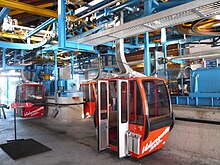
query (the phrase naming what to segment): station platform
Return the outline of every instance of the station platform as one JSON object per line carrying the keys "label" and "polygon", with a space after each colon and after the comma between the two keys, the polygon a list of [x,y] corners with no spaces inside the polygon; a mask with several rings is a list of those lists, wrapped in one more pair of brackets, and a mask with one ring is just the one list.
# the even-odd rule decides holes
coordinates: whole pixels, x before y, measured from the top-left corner
{"label": "station platform", "polygon": [[[184,148],[182,149],[176,147],[173,142],[183,140],[178,138],[181,136],[186,138],[190,133],[189,129],[192,125],[182,121],[177,121],[171,133],[170,138],[164,148],[152,154],[140,159],[136,159],[129,157],[118,159],[117,155],[115,152],[108,150],[101,152],[97,152],[97,144],[96,131],[93,125],[92,119],[77,120],[71,123],[56,122],[45,117],[44,118],[32,119],[28,119],[17,118],[17,132],[18,138],[23,138],[25,139],[32,138],[52,149],[52,151],[46,152],[41,154],[15,160],[12,159],[0,148],[0,159],[1,165],[51,165],[92,165],[106,165],[110,164],[119,165],[123,164],[134,165],[146,164],[157,165],[163,164],[164,165],[192,164],[215,165],[219,164],[220,160],[215,158],[203,155],[197,154]],[[14,138],[13,125],[13,110],[6,110],[7,118],[6,120],[0,119],[0,144],[4,143],[8,140]],[[197,138],[197,142],[200,144],[201,138]],[[183,127],[185,131],[182,132]]]}

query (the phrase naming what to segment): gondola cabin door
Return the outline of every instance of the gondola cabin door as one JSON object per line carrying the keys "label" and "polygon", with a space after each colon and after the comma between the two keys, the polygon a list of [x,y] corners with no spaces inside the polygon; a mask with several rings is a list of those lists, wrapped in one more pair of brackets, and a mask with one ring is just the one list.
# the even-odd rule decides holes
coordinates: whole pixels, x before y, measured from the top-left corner
{"label": "gondola cabin door", "polygon": [[98,149],[99,151],[103,150],[107,148],[110,148],[116,151],[118,151],[118,157],[120,158],[125,156],[128,154],[127,137],[127,133],[129,128],[128,111],[128,106],[129,102],[128,97],[128,82],[127,80],[119,79],[114,80],[110,79],[108,80],[99,80],[98,83],[98,119]]}
{"label": "gondola cabin door", "polygon": [[96,109],[96,82],[84,82],[86,83],[82,83],[80,87],[80,90],[84,93],[83,98],[85,103],[84,104],[84,118],[88,117],[89,116],[94,116],[94,113]]}
{"label": "gondola cabin door", "polygon": [[100,151],[105,149],[109,147],[109,105],[109,94],[108,81],[98,81],[98,117],[98,150]]}
{"label": "gondola cabin door", "polygon": [[118,138],[118,157],[120,158],[125,157],[128,153],[127,138],[127,134],[129,129],[128,110],[128,106],[129,102],[128,97],[128,81],[126,80],[119,80],[117,81],[118,97],[118,134],[117,132]]}

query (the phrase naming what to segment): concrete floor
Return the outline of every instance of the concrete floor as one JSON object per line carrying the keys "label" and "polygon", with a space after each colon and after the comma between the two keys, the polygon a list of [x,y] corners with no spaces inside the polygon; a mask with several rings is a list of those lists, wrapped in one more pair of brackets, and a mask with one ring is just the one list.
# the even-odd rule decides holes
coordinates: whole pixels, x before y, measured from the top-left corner
{"label": "concrete floor", "polygon": [[[220,164],[220,161],[211,158],[203,157],[184,151],[180,151],[170,147],[166,147],[161,150],[154,153],[141,159],[135,159],[130,157],[119,159],[117,158],[117,154],[109,150],[101,152],[97,152],[97,146],[96,135],[95,130],[93,126],[93,122],[91,119],[79,120],[74,122],[70,124],[60,123],[55,122],[51,119],[45,118],[38,119],[18,119],[17,123],[18,127],[18,138],[22,138],[26,139],[31,138],[51,148],[52,151],[16,160],[11,159],[1,148],[0,151],[0,165],[75,165],[100,165],[124,164],[131,165],[136,164],[140,165],[144,164],[159,165],[161,164],[166,165],[181,165],[181,164],[185,165],[192,164],[196,165],[200,164],[215,165]],[[6,143],[6,141],[14,138],[13,125],[13,117],[12,110],[6,110],[7,115],[7,119],[0,119],[0,144]],[[174,127],[178,127],[178,124]]]}

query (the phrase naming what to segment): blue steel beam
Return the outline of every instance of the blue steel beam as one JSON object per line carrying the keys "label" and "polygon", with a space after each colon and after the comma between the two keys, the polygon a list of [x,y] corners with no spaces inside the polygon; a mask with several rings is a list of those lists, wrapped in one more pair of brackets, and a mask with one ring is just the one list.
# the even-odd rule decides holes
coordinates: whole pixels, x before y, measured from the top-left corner
{"label": "blue steel beam", "polygon": [[73,37],[67,40],[68,41],[74,41],[80,38],[85,37],[99,30],[100,32],[100,30],[104,30],[104,25],[99,25],[101,26],[94,27],[94,28],[79,35]]}
{"label": "blue steel beam", "polygon": [[[167,47],[168,45],[177,44],[183,44],[192,42],[199,41],[207,39],[210,39],[214,37],[212,36],[189,36],[185,39],[179,39],[171,40],[167,40],[166,43]],[[133,49],[137,49],[144,48],[144,44],[140,44],[136,43],[132,44],[126,43],[124,45],[125,48],[130,49],[128,48]],[[149,45],[149,47],[162,46],[162,45],[163,44],[159,43],[150,42]],[[115,47],[115,44],[112,42],[108,42],[102,45],[104,45],[110,47]],[[141,42],[144,40],[140,39],[138,40]]]}
{"label": "blue steel beam", "polygon": [[3,22],[1,21],[5,18],[4,17],[8,15],[10,11],[10,9],[3,7],[0,13],[0,22]]}
{"label": "blue steel beam", "polygon": [[[163,54],[164,52],[164,57],[166,60],[167,56],[167,48],[166,41],[167,41],[166,37],[167,39],[166,28],[162,28],[161,31],[161,35],[162,49]],[[167,64],[165,62],[164,66],[164,70],[165,78],[168,78],[167,68]]]}
{"label": "blue steel beam", "polygon": [[138,2],[140,2],[140,0],[130,0],[124,3],[122,3],[122,4],[112,8],[112,9],[109,10],[110,13],[115,12],[116,12],[125,8],[126,7],[136,4]]}
{"label": "blue steel beam", "polygon": [[54,51],[54,70],[55,84],[54,89],[55,91],[54,95],[55,93],[55,98],[56,96],[57,98],[56,93],[58,89],[58,64],[57,55],[57,51]]}
{"label": "blue steel beam", "polygon": [[6,48],[3,48],[2,51],[2,64],[1,68],[5,70],[6,69],[16,70],[17,69],[24,69],[24,66],[10,66],[6,64]]}
{"label": "blue steel beam", "polygon": [[74,52],[71,52],[71,68],[72,80],[74,77]]}
{"label": "blue steel beam", "polygon": [[32,81],[35,82],[39,81],[38,78],[41,72],[42,68],[42,66],[36,65],[33,66],[35,67],[34,72],[35,72],[33,78],[32,76]]}
{"label": "blue steel beam", "polygon": [[59,47],[64,48],[65,48],[66,44],[66,22],[65,18],[66,12],[66,7],[65,0],[58,0],[58,37]]}
{"label": "blue steel beam", "polygon": [[42,51],[38,53],[42,54],[40,53],[44,52],[48,52],[58,50],[67,50],[71,51],[74,50],[79,51],[83,51],[96,52],[96,51],[93,46],[84,44],[81,44],[73,42],[66,42],[66,47],[64,48],[59,47],[59,45],[53,45],[53,46],[40,50]]}
{"label": "blue steel beam", "polygon": [[106,9],[103,11],[98,13],[97,15],[97,19],[99,19],[99,20],[104,17],[105,17],[111,13],[118,12],[116,11],[122,10],[126,7],[134,5],[136,3],[140,2],[140,0],[130,0],[126,2],[121,4],[122,5],[115,6],[117,7],[108,8],[108,10]]}
{"label": "blue steel beam", "polygon": [[29,32],[26,36],[27,38],[30,37],[35,34],[42,30],[51,24],[57,21],[57,19],[53,18],[51,18],[49,19],[37,27],[33,30]]}
{"label": "blue steel beam", "polygon": [[14,58],[13,56],[14,62],[17,62],[18,61],[16,57],[17,57],[17,50],[14,50]]}
{"label": "blue steel beam", "polygon": [[8,65],[10,66],[6,65],[5,69],[10,70],[16,70],[20,69],[18,70],[24,69],[24,66],[12,66]]}
{"label": "blue steel beam", "polygon": [[0,48],[16,49],[21,49],[19,50],[23,49],[30,50],[41,47],[42,46],[46,44],[47,40],[43,40],[42,42],[34,44],[28,44],[16,43],[12,43],[8,42],[0,41]]}
{"label": "blue steel beam", "polygon": [[5,69],[6,67],[6,48],[3,48],[2,51],[2,69]]}
{"label": "blue steel beam", "polygon": [[[151,68],[150,57],[149,36],[149,32],[146,32],[144,35],[144,74],[148,76],[152,75],[151,74]],[[148,0],[144,1],[144,12],[146,16],[150,15],[152,10],[152,2],[151,0]]]}

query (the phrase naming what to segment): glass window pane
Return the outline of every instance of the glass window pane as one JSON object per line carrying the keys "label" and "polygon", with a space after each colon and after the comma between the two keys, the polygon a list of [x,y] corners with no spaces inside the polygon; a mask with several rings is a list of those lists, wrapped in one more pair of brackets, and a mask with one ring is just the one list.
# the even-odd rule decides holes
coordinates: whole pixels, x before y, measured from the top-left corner
{"label": "glass window pane", "polygon": [[25,92],[26,96],[25,100],[29,101],[40,102],[38,101],[44,99],[44,97],[43,86],[33,85],[24,85],[23,87],[23,91],[21,92]]}
{"label": "glass window pane", "polygon": [[100,92],[100,97],[101,105],[100,109],[101,115],[101,120],[106,119],[107,119],[108,116],[107,115],[108,111],[107,113],[107,105],[108,107],[107,102],[107,84],[105,82],[101,82],[100,87],[101,87]]}
{"label": "glass window pane", "polygon": [[95,97],[95,93],[92,83],[90,86],[90,100],[91,102],[95,102],[96,101]]}
{"label": "glass window pane", "polygon": [[126,82],[122,82],[121,85],[121,121],[122,123],[126,123],[127,121],[127,84]]}
{"label": "glass window pane", "polygon": [[165,84],[163,81],[155,80],[153,81],[144,81],[143,83],[145,90],[147,101],[148,102],[149,114],[150,118],[155,117],[156,117],[169,114],[170,111],[169,106],[169,101],[167,89]]}
{"label": "glass window pane", "polygon": [[109,102],[110,106],[109,107],[110,111],[117,111],[117,85],[116,81],[110,81],[109,84]]}
{"label": "glass window pane", "polygon": [[139,87],[136,81],[130,81],[129,86],[130,90],[128,91],[130,92],[129,95],[129,112],[130,114],[129,119],[130,123],[135,124],[144,125],[143,107],[142,99]]}
{"label": "glass window pane", "polygon": [[107,84],[103,82],[102,81],[100,87],[101,85],[101,90],[100,88],[101,92],[100,90],[101,97],[100,102],[101,100],[101,110],[107,110]]}
{"label": "glass window pane", "polygon": [[91,84],[85,84],[80,88],[83,88],[83,96],[85,101],[90,102],[95,102],[96,100],[95,99],[95,95],[94,97],[95,92],[93,88],[93,85]]}

